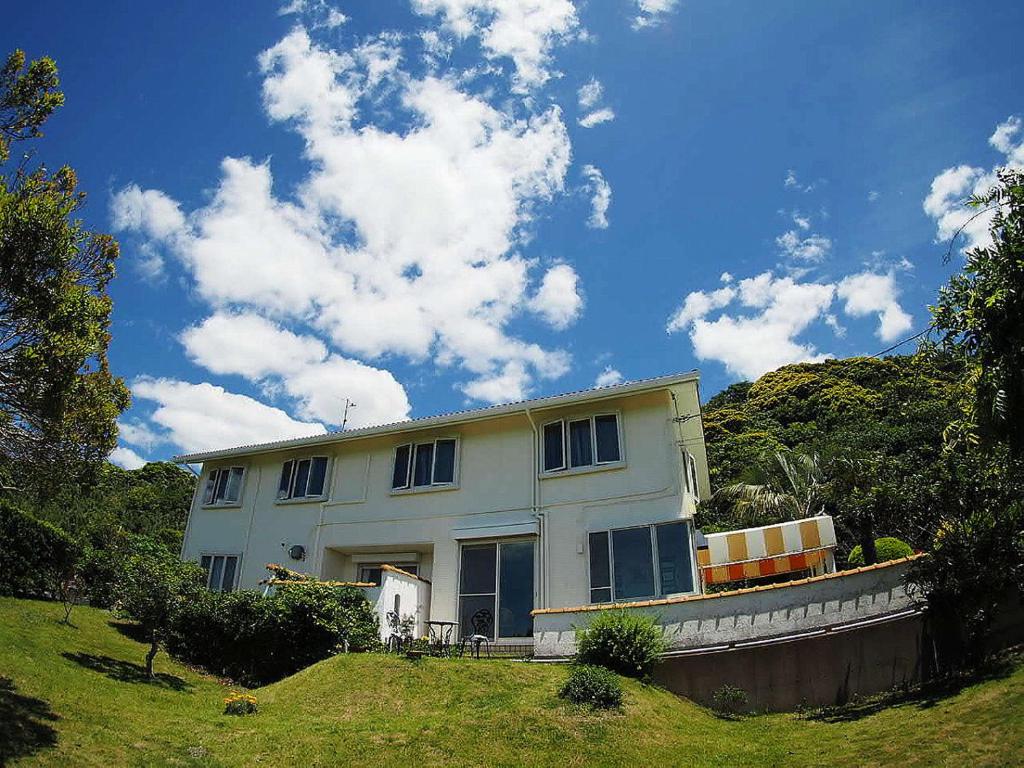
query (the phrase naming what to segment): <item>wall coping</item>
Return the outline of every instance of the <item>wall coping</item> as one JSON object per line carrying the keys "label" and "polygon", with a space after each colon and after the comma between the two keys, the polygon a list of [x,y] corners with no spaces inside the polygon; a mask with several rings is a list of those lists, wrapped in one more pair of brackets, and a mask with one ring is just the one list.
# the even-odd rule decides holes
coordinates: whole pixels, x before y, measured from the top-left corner
{"label": "wall coping", "polygon": [[387,564],[380,564],[380,570],[390,572],[410,578],[424,583],[430,585],[430,581],[415,574],[410,573],[393,565]]}
{"label": "wall coping", "polygon": [[623,609],[652,607],[707,600],[792,587],[829,580],[892,567],[910,562],[925,556],[926,552],[913,555],[881,563],[785,582],[744,588],[708,594],[689,595],[630,602],[602,604],[592,604],[572,607],[535,609],[531,612],[532,616]]}

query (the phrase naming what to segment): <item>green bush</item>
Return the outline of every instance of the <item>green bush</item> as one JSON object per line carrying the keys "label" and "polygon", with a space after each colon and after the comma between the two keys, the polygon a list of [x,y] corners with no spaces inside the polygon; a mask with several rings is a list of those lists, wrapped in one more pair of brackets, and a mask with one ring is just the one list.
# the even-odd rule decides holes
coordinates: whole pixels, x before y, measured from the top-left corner
{"label": "green bush", "polygon": [[[885,562],[913,555],[913,550],[909,544],[895,537],[884,537],[875,540],[878,562]],[[861,545],[858,544],[852,549],[848,558],[849,566],[860,567],[866,565]]]}
{"label": "green bush", "polygon": [[622,609],[602,611],[584,628],[576,628],[576,638],[577,650],[575,659],[576,663],[601,666],[628,677],[647,678],[665,648],[663,633],[654,618],[635,611]]}
{"label": "green bush", "polygon": [[279,586],[272,595],[265,597],[253,591],[222,593],[204,592],[182,607],[176,616],[168,642],[168,650],[183,660],[250,686],[258,686],[280,679],[335,653],[347,643],[350,651],[376,650],[379,646],[379,629],[376,615],[361,590],[351,587],[337,587],[310,580],[306,582]]}
{"label": "green bush", "polygon": [[735,717],[746,712],[749,706],[748,694],[741,688],[726,684],[712,693],[712,710],[721,717]]}
{"label": "green bush", "polygon": [[6,501],[0,501],[0,595],[11,595],[21,597],[50,597],[54,595],[58,580],[75,567],[80,555],[80,546],[62,530],[51,524],[35,518]]}
{"label": "green bush", "polygon": [[569,676],[559,691],[559,697],[576,704],[606,709],[621,707],[623,696],[621,683],[617,675],[605,668],[599,666],[578,664],[572,666]]}

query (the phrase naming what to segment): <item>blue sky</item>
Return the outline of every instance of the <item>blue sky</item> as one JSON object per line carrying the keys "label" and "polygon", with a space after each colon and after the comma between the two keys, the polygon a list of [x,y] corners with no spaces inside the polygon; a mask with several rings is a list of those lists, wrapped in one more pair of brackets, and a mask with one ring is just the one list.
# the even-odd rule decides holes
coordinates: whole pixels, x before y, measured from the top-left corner
{"label": "blue sky", "polygon": [[[0,45],[56,58],[68,100],[33,151],[50,166],[71,163],[90,196],[84,219],[95,230],[114,231],[123,246],[114,296],[112,366],[134,389],[114,459],[127,466],[188,451],[318,432],[338,427],[346,398],[355,401],[349,424],[359,426],[700,367],[704,396],[788,362],[875,353],[928,326],[927,305],[958,260],[944,266],[945,242],[965,219],[957,201],[990,183],[995,165],[1024,163],[1020,93],[1024,64],[1016,50],[1024,13],[1021,3],[848,3],[625,0],[376,0],[372,3],[288,0],[278,3],[18,5],[6,14]],[[984,220],[971,223],[960,245],[984,241]]]}

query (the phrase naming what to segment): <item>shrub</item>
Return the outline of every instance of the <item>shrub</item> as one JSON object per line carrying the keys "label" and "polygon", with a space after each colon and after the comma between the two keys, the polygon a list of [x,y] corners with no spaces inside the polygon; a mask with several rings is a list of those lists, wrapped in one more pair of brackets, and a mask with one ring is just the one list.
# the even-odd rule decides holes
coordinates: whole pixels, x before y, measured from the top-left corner
{"label": "shrub", "polygon": [[663,634],[653,617],[625,609],[602,611],[585,627],[576,630],[577,651],[575,659],[576,663],[601,666],[628,677],[644,678],[648,676],[665,648]]}
{"label": "shrub", "polygon": [[606,668],[592,665],[577,664],[572,666],[569,676],[559,691],[559,697],[578,705],[584,705],[602,709],[617,708],[622,705],[623,693],[619,677]]}
{"label": "shrub", "polygon": [[80,548],[70,536],[52,524],[35,518],[6,501],[0,501],[0,594],[22,597],[50,597],[57,591],[58,582],[63,579],[73,570],[80,555]]}
{"label": "shrub", "polygon": [[280,679],[335,653],[347,643],[350,651],[376,650],[379,646],[379,631],[376,614],[362,592],[358,588],[332,586],[309,578],[301,583],[282,585],[268,598],[252,591],[225,593],[203,593],[182,607],[177,614],[167,644],[170,651],[183,660],[250,686],[262,685]]}
{"label": "shrub", "polygon": [[747,693],[741,688],[726,684],[712,693],[712,710],[717,714],[724,717],[734,717],[748,711],[749,701]]}
{"label": "shrub", "polygon": [[[885,562],[913,555],[913,550],[909,544],[895,537],[884,537],[875,540],[878,562]],[[849,566],[858,567],[865,565],[862,547],[858,544],[851,550],[848,560]]]}
{"label": "shrub", "polygon": [[258,705],[256,697],[252,695],[238,692],[232,692],[229,696],[225,698],[225,714],[240,716],[258,713]]}

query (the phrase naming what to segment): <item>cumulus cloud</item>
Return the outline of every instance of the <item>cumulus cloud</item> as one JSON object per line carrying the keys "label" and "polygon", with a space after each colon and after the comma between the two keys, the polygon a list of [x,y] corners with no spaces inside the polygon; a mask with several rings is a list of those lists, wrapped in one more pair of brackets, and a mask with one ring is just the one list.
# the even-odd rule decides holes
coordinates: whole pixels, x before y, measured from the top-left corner
{"label": "cumulus cloud", "polygon": [[578,119],[578,124],[585,128],[591,128],[597,125],[614,120],[616,116],[614,110],[608,107],[604,107],[590,112]]}
{"label": "cumulus cloud", "polygon": [[790,230],[776,238],[776,244],[784,256],[792,261],[807,264],[819,263],[825,259],[831,250],[832,244],[830,238],[817,234],[812,234],[804,237],[796,230]]}
{"label": "cumulus cloud", "polygon": [[133,229],[142,233],[148,241],[140,251],[141,259],[135,264],[145,277],[156,278],[163,274],[164,264],[163,250],[183,231],[185,223],[184,215],[175,201],[158,190],[142,190],[137,184],[130,184],[113,195],[110,202],[110,209],[113,227],[117,230]]}
{"label": "cumulus cloud", "polygon": [[984,194],[997,183],[996,170],[1000,166],[1020,169],[1024,167],[1024,138],[1021,134],[1021,119],[1011,115],[1007,120],[999,124],[989,139],[989,144],[1004,156],[996,166],[989,169],[963,164],[947,168],[933,179],[930,190],[923,203],[924,212],[936,221],[936,242],[948,241],[959,233],[963,235],[965,249],[986,245],[990,243],[989,228],[995,211],[967,208],[963,202],[971,196]]}
{"label": "cumulus cloud", "polygon": [[583,109],[589,109],[597,105],[603,95],[603,86],[595,77],[590,80],[578,89],[577,94],[579,106]]}
{"label": "cumulus cloud", "polygon": [[636,14],[633,19],[632,26],[637,30],[655,26],[663,22],[669,13],[675,9],[678,0],[635,0]]}
{"label": "cumulus cloud", "polygon": [[[849,276],[838,283],[801,281],[789,276],[781,278],[766,272],[754,277],[727,284],[717,290],[691,292],[669,319],[666,328],[669,333],[687,332],[698,359],[720,361],[731,374],[748,380],[783,365],[798,362],[819,362],[829,357],[828,353],[819,351],[813,343],[799,338],[816,323],[823,323],[840,336],[845,332],[831,309],[837,297],[843,301],[846,314],[856,317],[877,313],[879,320],[878,337],[887,341],[897,337],[909,328],[911,320],[898,303],[898,293],[893,275],[866,272]],[[719,311],[736,306],[732,312]]]}
{"label": "cumulus cloud", "polygon": [[296,421],[283,411],[246,396],[228,392],[224,388],[208,383],[195,384],[167,378],[139,377],[132,382],[131,388],[135,399],[153,402],[156,406],[150,420],[163,430],[167,440],[186,452],[193,452],[322,434],[326,431],[322,424]]}
{"label": "cumulus cloud", "polygon": [[893,272],[882,274],[866,272],[844,278],[837,286],[837,295],[845,302],[844,311],[855,318],[877,313],[880,322],[875,333],[879,339],[885,342],[895,341],[912,328],[912,317],[898,304],[898,292]]}
{"label": "cumulus cloud", "polygon": [[612,386],[623,382],[623,375],[616,369],[609,365],[604,368],[598,375],[595,380],[594,387],[601,387]]}
{"label": "cumulus cloud", "polygon": [[582,309],[583,302],[578,290],[578,276],[573,268],[566,264],[559,264],[548,270],[543,279],[539,289],[529,302],[530,309],[545,319],[547,323],[557,330],[568,328],[578,317]]}
{"label": "cumulus cloud", "polygon": [[460,39],[477,37],[485,55],[490,59],[510,58],[514,67],[514,90],[523,92],[544,84],[551,78],[551,51],[556,44],[571,39],[578,29],[579,23],[572,0],[412,0],[413,10],[420,15],[440,16],[444,28]]}
{"label": "cumulus cloud", "polygon": [[164,440],[144,422],[137,420],[132,421],[117,421],[118,437],[123,442],[149,452]]}
{"label": "cumulus cloud", "polygon": [[[329,382],[332,395],[378,387],[383,372],[351,358],[374,360],[390,355],[460,367],[472,378],[461,387],[468,395],[493,402],[527,393],[534,377],[560,376],[567,368],[567,354],[510,337],[504,329],[515,316],[538,307],[529,291],[534,265],[517,251],[526,241],[538,207],[562,192],[571,154],[568,134],[557,106],[514,116],[462,88],[458,79],[428,75],[418,78],[403,69],[395,38],[381,34],[340,52],[317,43],[299,26],[260,56],[265,111],[272,120],[286,123],[304,139],[310,170],[290,200],[276,193],[270,163],[230,157],[222,161],[220,181],[208,202],[177,221],[177,230],[161,237],[194,277],[196,294],[214,308],[214,316],[181,337],[194,360],[217,373],[233,372],[264,384],[266,379],[296,400],[301,417],[332,421],[330,403],[312,393],[313,382]],[[157,239],[149,207],[137,215],[117,218],[118,229],[138,235],[146,245]],[[246,338],[268,338],[262,361],[246,340],[235,350],[219,338],[224,325],[245,324]],[[375,98],[386,90],[394,96],[389,125],[374,119]],[[389,383],[390,405],[379,410],[399,419],[407,403]],[[306,359],[294,373],[282,372],[274,357]],[[564,302],[553,315],[556,327],[579,310]],[[445,3],[434,4],[456,28],[461,16]],[[469,4],[466,18],[478,24],[480,4]],[[171,200],[158,191],[139,189],[140,194]],[[496,11],[486,25],[498,24],[506,10]],[[314,370],[348,378],[335,381]],[[222,355],[202,349],[208,343]]]}
{"label": "cumulus cloud", "polygon": [[808,193],[814,190],[815,186],[813,183],[804,183],[800,181],[794,169],[789,169],[784,180],[784,187],[790,190]]}
{"label": "cumulus cloud", "polygon": [[599,169],[593,165],[588,164],[583,166],[582,171],[586,180],[586,189],[591,198],[591,212],[587,222],[587,226],[594,229],[605,229],[609,227],[609,222],[607,214],[611,201],[612,191],[610,186]]}
{"label": "cumulus cloud", "polygon": [[123,446],[117,446],[111,453],[108,458],[113,463],[125,469],[130,470],[138,469],[146,465],[148,462],[137,453],[131,449]]}
{"label": "cumulus cloud", "polygon": [[221,312],[184,331],[181,340],[190,358],[196,363],[215,373],[240,375],[272,392],[280,390],[296,401],[298,416],[338,425],[342,419],[341,403],[347,398],[360,404],[359,410],[350,414],[349,425],[356,427],[387,423],[408,418],[410,406],[404,389],[389,372],[329,353],[325,344],[313,336],[296,334],[252,313],[227,313]]}

